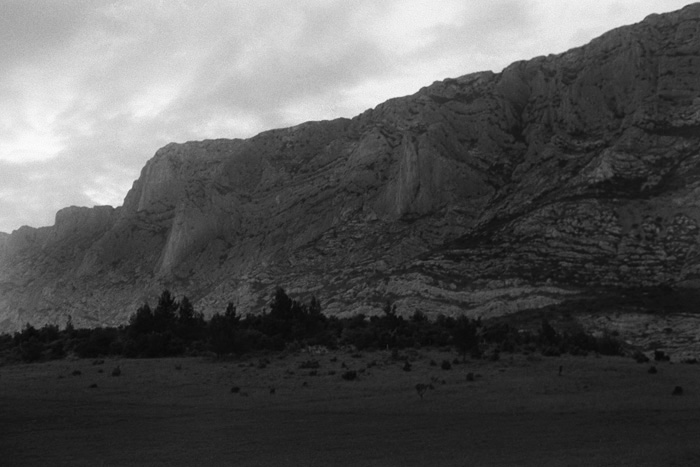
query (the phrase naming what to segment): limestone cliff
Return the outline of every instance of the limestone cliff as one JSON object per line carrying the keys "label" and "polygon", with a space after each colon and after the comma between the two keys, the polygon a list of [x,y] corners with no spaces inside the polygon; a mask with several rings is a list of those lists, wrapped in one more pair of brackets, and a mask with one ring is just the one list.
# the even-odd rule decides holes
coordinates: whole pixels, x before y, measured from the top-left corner
{"label": "limestone cliff", "polygon": [[396,300],[401,311],[494,315],[547,305],[602,289],[663,285],[698,287],[700,280],[700,3],[676,12],[651,16],[638,24],[613,30],[586,45],[561,54],[514,63],[500,73],[483,72],[435,83],[410,96],[390,100],[351,119],[316,122],[265,132],[246,140],[213,140],[167,145],[148,162],[120,208],[69,208],[58,213],[55,226],[39,229],[23,228],[0,238],[0,329],[14,329],[25,323],[63,322],[69,313],[77,324],[122,324],[143,300],[154,297],[164,286],[188,295],[205,314],[223,310],[231,300],[244,312],[257,312],[277,284],[297,295],[316,293],[330,313],[374,312],[388,299]]}

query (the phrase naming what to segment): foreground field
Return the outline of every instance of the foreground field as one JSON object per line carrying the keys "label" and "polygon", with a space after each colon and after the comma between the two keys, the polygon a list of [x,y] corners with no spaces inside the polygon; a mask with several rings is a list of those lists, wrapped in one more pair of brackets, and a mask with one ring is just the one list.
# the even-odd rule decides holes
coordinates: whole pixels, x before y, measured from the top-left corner
{"label": "foreground field", "polygon": [[[700,465],[700,366],[663,362],[655,375],[647,372],[651,364],[638,364],[628,358],[503,356],[499,362],[469,361],[442,370],[442,361],[453,361],[453,354],[434,350],[403,353],[411,361],[411,371],[403,371],[404,361],[393,359],[389,352],[273,355],[221,362],[200,358],[107,361],[75,360],[0,367],[0,465],[319,465],[387,466],[566,465]],[[340,376],[349,369],[359,372],[357,380],[347,381]],[[433,384],[420,399],[415,384]],[[301,368],[311,360],[317,360],[319,368]],[[682,396],[671,395],[676,385],[684,387]],[[121,376],[112,376],[112,369],[120,365]]]}

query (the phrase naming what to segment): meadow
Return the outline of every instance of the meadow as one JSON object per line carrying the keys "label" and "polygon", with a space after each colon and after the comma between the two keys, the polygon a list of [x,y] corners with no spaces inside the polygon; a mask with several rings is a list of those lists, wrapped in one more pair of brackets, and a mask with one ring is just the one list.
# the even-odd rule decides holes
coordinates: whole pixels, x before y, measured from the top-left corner
{"label": "meadow", "polygon": [[[94,466],[98,465],[375,466],[511,466],[612,465],[619,466],[700,465],[700,375],[699,366],[665,361],[640,363],[627,356],[545,356],[535,353],[503,354],[499,360],[462,358],[449,348],[361,351],[349,347],[328,351],[318,347],[280,352],[259,352],[219,359],[212,356],[141,359],[114,358],[96,359],[67,358],[30,364],[22,363],[0,366],[0,464],[11,466],[36,465]],[[683,389],[682,395],[672,395],[677,385]]]}

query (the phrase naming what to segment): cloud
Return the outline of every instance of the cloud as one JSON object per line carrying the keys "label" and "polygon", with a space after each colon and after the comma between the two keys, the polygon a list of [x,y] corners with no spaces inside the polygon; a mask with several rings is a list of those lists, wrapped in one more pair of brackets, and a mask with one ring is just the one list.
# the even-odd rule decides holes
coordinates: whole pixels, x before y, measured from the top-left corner
{"label": "cloud", "polygon": [[17,65],[40,62],[47,59],[67,45],[82,28],[97,2],[83,1],[51,2],[35,0],[4,0],[2,6],[3,13],[0,17],[0,55],[3,60],[3,68],[7,69]]}
{"label": "cloud", "polygon": [[36,226],[52,224],[56,210],[69,205],[120,204],[143,166],[158,148],[170,142],[223,137],[248,137],[267,129],[293,125],[309,120],[351,117],[392,97],[410,94],[433,81],[486,69],[498,71],[513,61],[578,46],[610,28],[640,20],[648,14],[681,7],[682,0],[639,0],[631,9],[629,1],[565,2],[550,0],[439,1],[417,0],[298,0],[290,3],[273,0],[70,0],[55,2],[32,0],[4,0],[0,24],[0,164],[0,231],[10,231],[24,224]]}

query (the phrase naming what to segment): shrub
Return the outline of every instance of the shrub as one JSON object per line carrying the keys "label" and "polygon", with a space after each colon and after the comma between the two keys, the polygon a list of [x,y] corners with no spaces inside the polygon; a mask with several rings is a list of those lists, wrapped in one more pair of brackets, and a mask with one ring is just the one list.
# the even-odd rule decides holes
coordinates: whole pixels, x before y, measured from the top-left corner
{"label": "shrub", "polygon": [[418,394],[421,399],[422,400],[425,393],[429,387],[428,385],[419,383],[420,384],[416,384],[415,388]]}
{"label": "shrub", "polygon": [[299,367],[301,369],[316,369],[320,368],[320,363],[316,360],[309,360],[301,363]]}
{"label": "shrub", "polygon": [[541,349],[542,356],[555,357],[561,356],[561,352],[559,348],[559,347],[552,345],[547,345]]}
{"label": "shrub", "polygon": [[542,319],[541,326],[539,334],[539,338],[540,342],[544,345],[553,345],[558,344],[560,335],[556,331],[550,324],[547,319]]}
{"label": "shrub", "polygon": [[452,366],[450,362],[447,360],[443,360],[441,364],[441,369],[446,370],[451,370]]}
{"label": "shrub", "polygon": [[66,353],[64,344],[63,340],[56,340],[48,346],[49,350],[49,358],[54,359],[61,359],[65,357]]}
{"label": "shrub", "polygon": [[341,376],[343,380],[349,381],[356,380],[357,378],[357,372],[353,370],[348,370],[350,371],[343,372]]}
{"label": "shrub", "polygon": [[638,363],[647,363],[650,361],[648,357],[642,352],[638,350],[636,350],[632,356],[634,360]]}
{"label": "shrub", "polygon": [[88,337],[78,342],[75,347],[76,354],[81,358],[95,358],[112,354],[112,346],[117,340],[119,336],[117,330],[113,328],[97,328],[92,329]]}
{"label": "shrub", "polygon": [[597,339],[597,350],[600,354],[608,356],[621,355],[623,354],[623,345],[621,341],[610,334],[606,333]]}
{"label": "shrub", "polygon": [[32,337],[27,340],[23,342],[19,345],[20,356],[23,361],[28,363],[37,361],[41,359],[44,347],[39,341],[37,337]]}

